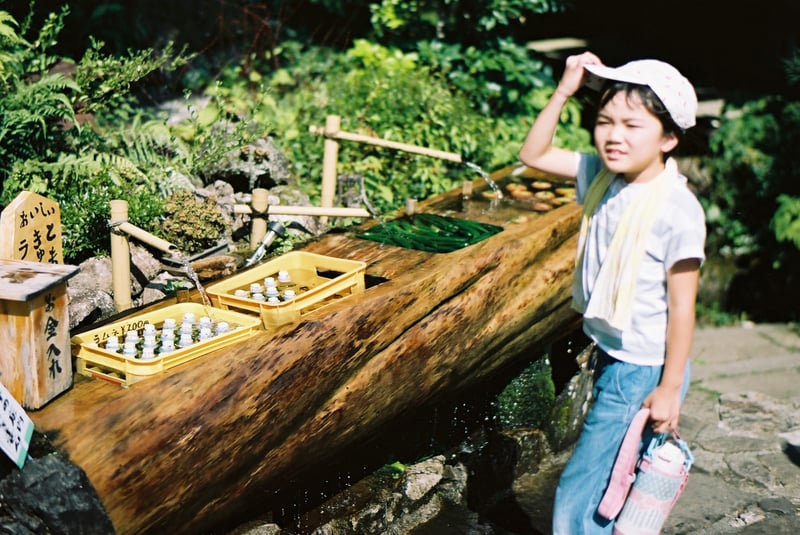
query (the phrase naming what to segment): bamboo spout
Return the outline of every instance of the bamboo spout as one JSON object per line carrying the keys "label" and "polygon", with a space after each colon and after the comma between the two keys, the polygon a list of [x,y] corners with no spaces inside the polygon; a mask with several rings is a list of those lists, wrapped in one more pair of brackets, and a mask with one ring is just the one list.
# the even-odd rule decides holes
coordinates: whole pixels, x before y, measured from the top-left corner
{"label": "bamboo spout", "polygon": [[341,140],[365,143],[386,148],[403,151],[450,161],[457,163],[464,163],[462,156],[456,153],[443,151],[400,142],[390,141],[375,137],[335,130],[312,125],[308,128],[311,133],[322,135],[329,139]]}
{"label": "bamboo spout", "polygon": [[[371,215],[365,208],[331,207],[276,205],[269,205],[266,211],[267,215],[288,215],[303,216],[326,217],[371,217]],[[250,206],[242,204],[234,205],[234,213],[239,214],[252,214],[253,210]]]}
{"label": "bamboo spout", "polygon": [[[173,254],[178,252],[178,247],[171,243],[155,236],[148,232],[128,222],[122,222],[115,226],[116,230],[123,233],[167,254]],[[114,220],[110,223],[114,226]]]}
{"label": "bamboo spout", "polygon": [[132,305],[131,288],[130,255],[129,236],[166,253],[173,254],[179,250],[174,244],[157,237],[142,229],[128,222],[128,202],[123,200],[111,200],[110,204],[111,218],[109,224],[112,230],[110,240],[110,244],[112,264],[112,288],[115,305],[118,312],[130,309]]}

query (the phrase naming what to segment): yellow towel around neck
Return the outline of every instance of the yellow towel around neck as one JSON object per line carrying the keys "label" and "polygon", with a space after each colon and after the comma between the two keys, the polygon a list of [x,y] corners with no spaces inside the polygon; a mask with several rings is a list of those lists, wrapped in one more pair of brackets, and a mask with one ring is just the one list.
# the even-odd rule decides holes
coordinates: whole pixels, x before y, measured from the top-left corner
{"label": "yellow towel around neck", "polygon": [[676,163],[670,158],[661,173],[642,187],[638,195],[628,206],[620,219],[598,273],[587,303],[583,298],[583,265],[590,225],[595,212],[615,175],[604,168],[596,177],[590,186],[585,197],[575,267],[573,306],[587,318],[601,318],[613,328],[621,332],[630,326],[635,287],[640,267],[645,255],[646,241],[662,205],[666,198],[670,185],[676,183],[678,175]]}

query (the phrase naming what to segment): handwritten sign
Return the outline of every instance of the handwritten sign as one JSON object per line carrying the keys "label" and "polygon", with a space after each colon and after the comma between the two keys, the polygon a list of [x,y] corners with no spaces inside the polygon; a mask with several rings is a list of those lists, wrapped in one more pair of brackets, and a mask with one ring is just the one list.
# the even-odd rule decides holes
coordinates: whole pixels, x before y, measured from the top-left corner
{"label": "handwritten sign", "polygon": [[58,264],[63,263],[63,247],[59,204],[33,192],[23,191],[0,214],[0,232],[4,238],[0,244],[0,258],[43,263]]}
{"label": "handwritten sign", "polygon": [[23,468],[27,455],[34,427],[33,423],[21,406],[11,395],[4,385],[0,384],[0,447],[19,468]]}

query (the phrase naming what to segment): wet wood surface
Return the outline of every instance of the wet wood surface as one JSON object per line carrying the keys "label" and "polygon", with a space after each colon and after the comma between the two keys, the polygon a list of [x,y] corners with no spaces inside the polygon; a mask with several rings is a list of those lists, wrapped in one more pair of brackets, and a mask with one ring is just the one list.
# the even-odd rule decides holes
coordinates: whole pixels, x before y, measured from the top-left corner
{"label": "wet wood surface", "polygon": [[[445,254],[426,253],[357,239],[350,233],[332,233],[303,248],[308,251],[367,262],[367,274],[388,280],[305,316],[300,322],[264,332],[126,388],[78,376],[71,390],[31,416],[38,429],[89,476],[118,533],[201,533],[230,515],[238,503],[290,477],[295,471],[333,460],[351,445],[394,417],[430,402],[443,392],[469,386],[526,357],[530,347],[548,343],[576,326],[576,314],[568,307],[579,214],[576,205],[566,205],[545,214],[483,208],[469,217],[503,225],[504,231],[473,246]],[[418,210],[442,213],[461,202],[459,191],[420,204]]]}

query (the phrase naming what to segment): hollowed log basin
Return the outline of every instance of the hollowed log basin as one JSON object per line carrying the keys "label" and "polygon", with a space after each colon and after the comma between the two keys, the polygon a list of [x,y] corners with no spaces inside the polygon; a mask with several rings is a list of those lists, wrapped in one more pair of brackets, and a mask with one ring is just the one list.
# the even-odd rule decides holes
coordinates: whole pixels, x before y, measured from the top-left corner
{"label": "hollowed log basin", "polygon": [[[504,230],[474,245],[441,255],[356,238],[356,232],[330,233],[302,248],[309,252],[366,262],[367,289],[306,315],[296,322],[265,331],[125,388],[77,375],[72,388],[39,410],[30,413],[38,431],[45,434],[60,453],[85,472],[118,534],[201,533],[227,519],[239,503],[316,465],[330,463],[382,425],[447,393],[475,384],[530,356],[530,346],[545,345],[575,328],[579,317],[568,306],[580,210],[569,202],[540,213],[527,207],[529,194],[513,197],[521,202],[489,201],[480,195],[486,184],[479,180],[473,184],[475,193],[466,201],[460,189],[419,203],[416,210],[500,225]],[[500,185],[511,174],[517,183],[527,180],[524,168],[508,168],[491,175]]]}

